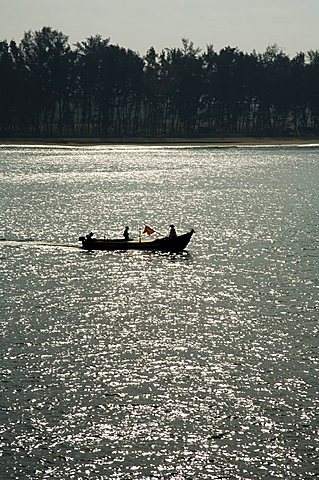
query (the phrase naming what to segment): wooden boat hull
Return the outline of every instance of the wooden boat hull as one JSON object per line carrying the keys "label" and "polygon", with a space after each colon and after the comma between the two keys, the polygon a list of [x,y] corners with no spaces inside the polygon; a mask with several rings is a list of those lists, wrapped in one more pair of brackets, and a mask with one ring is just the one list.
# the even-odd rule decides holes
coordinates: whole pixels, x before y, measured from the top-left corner
{"label": "wooden boat hull", "polygon": [[191,230],[190,232],[173,238],[166,237],[162,238],[149,240],[140,239],[130,240],[126,241],[122,239],[98,239],[83,237],[79,237],[79,239],[82,243],[82,247],[87,250],[139,250],[148,250],[170,252],[180,252],[184,250],[188,244],[195,230]]}

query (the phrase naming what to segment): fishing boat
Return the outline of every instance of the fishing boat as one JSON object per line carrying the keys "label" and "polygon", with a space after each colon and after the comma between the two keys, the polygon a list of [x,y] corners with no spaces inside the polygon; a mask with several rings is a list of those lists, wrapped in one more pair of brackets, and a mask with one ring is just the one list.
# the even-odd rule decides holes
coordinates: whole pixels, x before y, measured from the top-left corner
{"label": "fishing boat", "polygon": [[147,250],[168,252],[175,253],[183,251],[189,243],[194,232],[193,229],[186,233],[172,238],[168,236],[160,238],[144,238],[140,237],[136,239],[128,239],[130,240],[120,239],[94,238],[92,233],[85,236],[80,236],[78,241],[82,242],[82,247],[86,250]]}

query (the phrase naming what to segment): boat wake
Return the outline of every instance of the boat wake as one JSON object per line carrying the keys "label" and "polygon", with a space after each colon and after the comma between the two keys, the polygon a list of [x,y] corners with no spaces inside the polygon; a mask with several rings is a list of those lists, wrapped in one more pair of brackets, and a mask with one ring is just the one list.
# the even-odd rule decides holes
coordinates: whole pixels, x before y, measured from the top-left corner
{"label": "boat wake", "polygon": [[79,249],[82,248],[78,245],[74,244],[70,244],[51,242],[42,242],[32,238],[9,239],[5,238],[0,238],[0,242],[5,246],[9,246],[16,247],[23,246],[46,247],[53,247],[66,248]]}

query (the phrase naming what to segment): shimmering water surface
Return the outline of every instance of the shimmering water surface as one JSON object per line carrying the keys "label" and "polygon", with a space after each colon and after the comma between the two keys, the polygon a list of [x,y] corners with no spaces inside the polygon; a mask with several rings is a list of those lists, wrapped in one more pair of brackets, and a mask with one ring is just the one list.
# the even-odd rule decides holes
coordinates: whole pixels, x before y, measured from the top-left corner
{"label": "shimmering water surface", "polygon": [[[313,479],[319,475],[318,393],[319,247],[318,207],[319,147],[228,148],[128,147],[0,147],[1,178],[0,243],[1,295],[1,396],[0,479],[10,479],[280,479]],[[136,234],[145,222],[165,233],[172,222],[180,233],[194,228],[196,232],[186,252],[176,255],[132,251],[87,253],[78,247],[77,237],[90,231],[110,237],[121,235],[125,224]]]}

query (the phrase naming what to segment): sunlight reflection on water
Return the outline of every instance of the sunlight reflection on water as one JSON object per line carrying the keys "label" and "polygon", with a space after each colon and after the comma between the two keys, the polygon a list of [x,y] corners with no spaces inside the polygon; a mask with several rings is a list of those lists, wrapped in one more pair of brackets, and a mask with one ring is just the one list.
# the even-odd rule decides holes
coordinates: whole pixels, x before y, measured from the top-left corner
{"label": "sunlight reflection on water", "polygon": [[[318,471],[318,322],[318,148],[227,149],[191,148],[84,147],[80,148],[0,148],[2,169],[1,186],[4,192],[1,219],[0,265],[3,281],[1,285],[1,389],[1,478],[35,479],[82,478],[145,479],[227,479],[314,478]],[[99,235],[117,236],[127,223],[136,234],[145,221],[165,232],[173,220],[179,231],[197,230],[186,252],[176,255],[141,252],[84,252],[76,244],[78,236],[92,230]]]}

